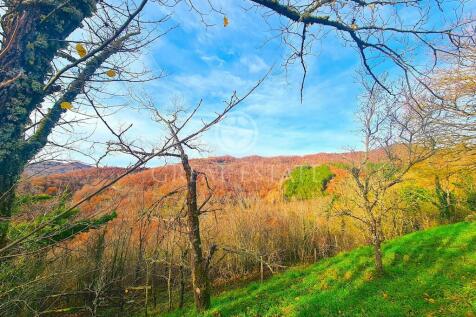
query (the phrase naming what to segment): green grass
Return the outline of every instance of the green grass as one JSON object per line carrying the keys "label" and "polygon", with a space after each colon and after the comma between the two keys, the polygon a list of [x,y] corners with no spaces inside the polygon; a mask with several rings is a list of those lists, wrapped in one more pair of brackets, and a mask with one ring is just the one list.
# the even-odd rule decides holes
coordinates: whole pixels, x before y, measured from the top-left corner
{"label": "green grass", "polygon": [[[386,276],[378,278],[374,276],[372,254],[370,247],[364,247],[323,260],[311,266],[293,268],[276,275],[263,283],[254,282],[245,287],[222,293],[212,299],[212,308],[202,316],[375,316],[476,316],[476,222],[442,226],[426,231],[418,232],[387,242],[384,247],[384,261]],[[165,316],[199,316],[190,305],[182,310],[175,311]]]}

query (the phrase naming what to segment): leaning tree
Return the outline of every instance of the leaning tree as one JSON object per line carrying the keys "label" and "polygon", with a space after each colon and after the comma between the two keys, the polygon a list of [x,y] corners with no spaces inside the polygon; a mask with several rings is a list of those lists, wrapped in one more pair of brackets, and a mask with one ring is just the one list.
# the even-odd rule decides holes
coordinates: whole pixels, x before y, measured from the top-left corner
{"label": "leaning tree", "polygon": [[51,1],[45,0],[34,1],[12,0],[5,0],[0,3],[0,119],[0,246],[4,245],[11,215],[15,186],[26,164],[36,156],[46,145],[49,137],[55,129],[72,124],[72,120],[65,113],[80,106],[79,99],[85,90],[92,89],[99,91],[104,88],[106,82],[139,79],[141,74],[128,71],[126,59],[116,63],[111,60],[115,57],[135,53],[143,46],[154,39],[155,35],[144,35],[141,13],[149,0],[123,2],[86,0]]}

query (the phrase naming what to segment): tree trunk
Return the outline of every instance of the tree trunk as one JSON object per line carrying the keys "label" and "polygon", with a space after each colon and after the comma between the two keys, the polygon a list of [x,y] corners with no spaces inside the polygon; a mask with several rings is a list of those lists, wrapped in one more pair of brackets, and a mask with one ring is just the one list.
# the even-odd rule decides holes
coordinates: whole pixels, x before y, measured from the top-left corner
{"label": "tree trunk", "polygon": [[375,264],[376,271],[379,276],[383,275],[384,273],[383,265],[382,260],[381,241],[380,237],[376,234],[374,234],[372,243],[374,248],[374,252]]}
{"label": "tree trunk", "polygon": [[158,295],[159,281],[158,271],[159,272],[158,262],[156,258],[152,264],[152,270],[151,285],[153,300],[153,304],[154,308],[157,308],[157,302],[158,298],[157,297]]}
{"label": "tree trunk", "polygon": [[172,264],[171,261],[168,265],[168,269],[167,284],[168,302],[168,310],[171,311],[172,307]]}
{"label": "tree trunk", "polygon": [[200,231],[200,224],[199,220],[200,212],[197,201],[197,182],[198,174],[191,166],[182,144],[177,135],[178,131],[174,124],[169,122],[168,124],[172,136],[177,144],[176,148],[180,153],[181,162],[185,173],[187,183],[186,210],[186,217],[187,229],[191,252],[190,262],[192,279],[192,284],[195,304],[197,311],[203,311],[209,308],[211,303],[211,298],[210,284],[208,276],[208,264],[212,254],[206,259],[204,258],[203,254]]}
{"label": "tree trunk", "polygon": [[179,286],[179,308],[182,308],[184,304],[185,284],[185,276],[184,271],[185,269],[183,263],[184,257],[184,253],[182,257],[182,262],[180,263],[179,270],[179,276],[180,282],[179,280],[180,285]]}
{"label": "tree trunk", "polygon": [[145,317],[149,316],[148,315],[148,299],[149,293],[148,295],[149,277],[149,269],[147,261],[145,265],[146,266],[145,279]]}
{"label": "tree trunk", "polygon": [[6,237],[8,230],[10,218],[12,214],[12,210],[14,199],[14,182],[12,185],[11,179],[4,175],[2,170],[2,175],[0,175],[0,248],[4,247],[6,243]]}
{"label": "tree trunk", "polygon": [[201,242],[199,216],[199,212],[197,202],[197,172],[192,169],[189,163],[187,155],[182,150],[182,162],[187,178],[187,219],[189,240],[191,247],[191,260],[192,282],[196,310],[201,311],[208,309],[210,306],[210,286],[206,261],[204,260]]}
{"label": "tree trunk", "polygon": [[[45,81],[51,69],[51,62],[59,50],[66,45],[65,39],[79,26],[84,18],[91,15],[95,8],[97,2],[86,0],[73,0],[67,2],[58,10],[54,10],[56,5],[52,3],[35,3],[24,2],[20,5],[8,7],[1,26],[4,34],[4,40],[0,48],[0,187],[0,247],[5,245],[6,238],[14,195],[15,185],[26,163],[43,147],[44,143],[35,144],[33,152],[24,148],[28,145],[25,139],[25,129],[30,123],[30,115],[50,92],[44,91]],[[43,18],[48,15],[48,19]]]}

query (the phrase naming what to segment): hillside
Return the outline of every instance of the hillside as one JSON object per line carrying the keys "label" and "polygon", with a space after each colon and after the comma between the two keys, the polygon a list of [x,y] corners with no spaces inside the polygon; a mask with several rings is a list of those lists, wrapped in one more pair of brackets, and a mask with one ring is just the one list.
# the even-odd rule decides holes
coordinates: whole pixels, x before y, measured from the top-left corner
{"label": "hillside", "polygon": [[[225,292],[214,298],[212,307],[204,316],[364,316],[476,316],[476,223],[463,222],[414,233],[388,242],[384,247],[384,262],[387,273],[385,277],[379,278],[372,275],[372,253],[368,246],[324,260],[310,266],[293,268],[276,275],[262,284],[255,282],[243,288]],[[165,316],[197,316],[192,309],[187,308],[181,311],[176,311]]]}
{"label": "hillside", "polygon": [[[301,165],[318,165],[328,163],[348,162],[356,157],[357,153],[319,153],[302,156],[287,156],[267,157],[253,156],[238,158],[228,156],[197,159],[192,159],[191,163],[195,169],[206,174],[213,187],[215,197],[245,197],[253,196],[264,197],[278,185],[291,171],[295,167]],[[39,193],[50,191],[54,192],[66,189],[74,192],[80,190],[84,185],[97,186],[104,180],[120,174],[125,169],[112,167],[93,168],[86,165],[76,168],[72,165],[52,164],[52,166],[38,166],[29,168],[25,174],[31,176],[26,183],[21,185],[21,191],[33,191]],[[184,181],[182,168],[180,164],[168,164],[168,165],[140,170],[124,178],[116,187],[119,188],[124,186],[128,188],[134,187],[144,189],[161,188],[165,192],[182,185]]]}
{"label": "hillside", "polygon": [[27,176],[41,176],[57,174],[62,174],[80,170],[92,168],[90,165],[75,161],[71,162],[65,162],[57,161],[51,160],[53,161],[47,161],[35,163],[28,165],[25,169],[24,174]]}

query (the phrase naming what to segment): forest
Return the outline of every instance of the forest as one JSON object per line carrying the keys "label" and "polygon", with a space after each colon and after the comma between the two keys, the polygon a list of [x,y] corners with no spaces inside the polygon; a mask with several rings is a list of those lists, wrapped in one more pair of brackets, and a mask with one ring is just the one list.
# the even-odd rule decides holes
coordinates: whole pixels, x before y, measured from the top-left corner
{"label": "forest", "polygon": [[0,316],[476,316],[476,1],[472,0],[63,0],[0,0]]}

